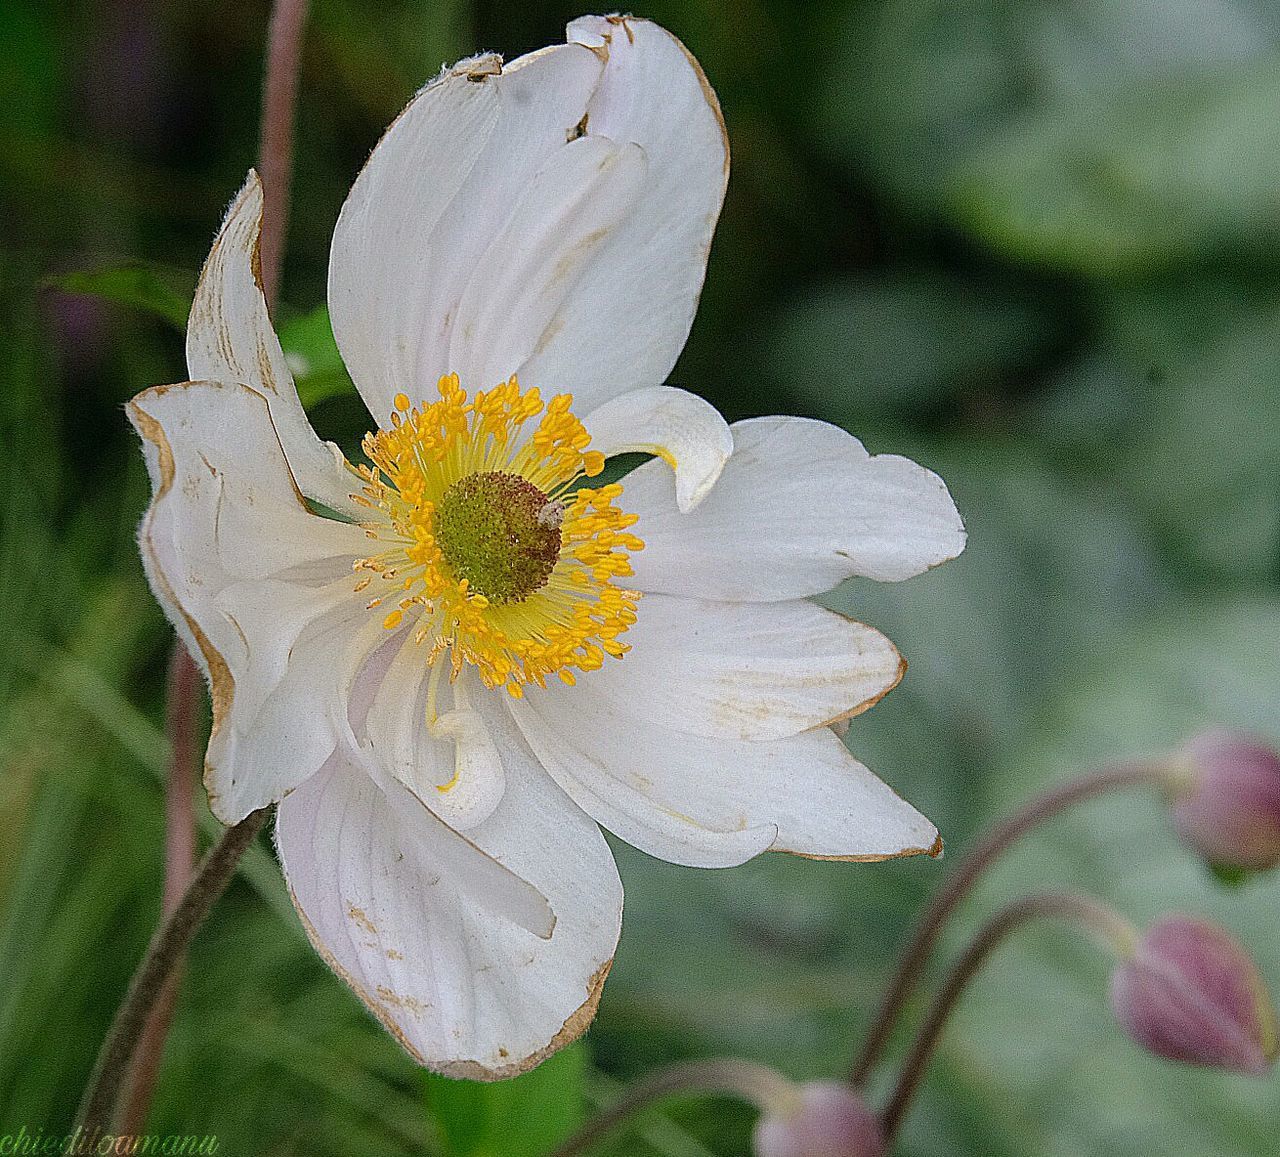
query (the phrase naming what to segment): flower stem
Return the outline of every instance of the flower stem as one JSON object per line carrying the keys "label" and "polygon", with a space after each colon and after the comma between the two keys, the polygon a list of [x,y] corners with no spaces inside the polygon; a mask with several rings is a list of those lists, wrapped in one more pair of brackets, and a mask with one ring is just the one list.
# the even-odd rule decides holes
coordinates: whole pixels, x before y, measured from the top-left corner
{"label": "flower stem", "polygon": [[77,1117],[77,1123],[87,1130],[110,1128],[114,1122],[115,1106],[147,1019],[175,967],[183,957],[199,927],[234,874],[239,860],[267,819],[268,807],[249,814],[243,821],[227,829],[217,844],[206,854],[176,908],[158,926],[103,1043]]}
{"label": "flower stem", "polygon": [[286,240],[293,156],[294,124],[303,28],[307,17],[309,0],[275,0],[269,26],[261,125],[259,169],[264,195],[260,248],[261,273],[264,294],[270,311],[278,299],[281,267]]}
{"label": "flower stem", "polygon": [[[173,750],[166,800],[167,851],[163,923],[157,928],[101,1048],[76,1118],[86,1129],[111,1127],[122,1090],[129,1090],[123,1118],[134,1132],[145,1118],[176,995],[179,969],[194,935],[229,882],[239,860],[265,822],[268,809],[260,809],[226,831],[191,876],[190,867],[194,849],[191,767],[194,763],[196,701],[200,675],[185,647],[178,643],[171,668],[166,722]],[[269,310],[276,304],[285,241],[293,159],[293,132],[302,36],[309,0],[274,0],[270,22],[265,68],[259,166],[265,194],[259,253],[263,290]]]}
{"label": "flower stem", "polygon": [[953,969],[929,1010],[910,1048],[897,1082],[881,1118],[886,1142],[891,1144],[903,1120],[943,1030],[959,998],[995,948],[1008,936],[1028,922],[1043,918],[1067,919],[1080,924],[1105,946],[1122,956],[1131,952],[1139,934],[1126,919],[1106,905],[1090,897],[1074,893],[1048,892],[1020,898],[1007,905],[982,926]]}
{"label": "flower stem", "polygon": [[1133,762],[1086,774],[1037,796],[985,834],[947,880],[941,886],[918,921],[880,1005],[850,1078],[854,1086],[862,1087],[882,1053],[894,1025],[913,988],[947,918],[972,889],[976,881],[1004,853],[1032,829],[1077,804],[1116,789],[1142,784],[1160,784],[1168,774],[1166,766],[1158,762]]}
{"label": "flower stem", "polygon": [[784,1113],[798,1104],[798,1091],[792,1082],[767,1066],[734,1058],[717,1058],[676,1064],[660,1070],[631,1086],[620,1099],[600,1112],[571,1137],[550,1153],[547,1157],[575,1157],[623,1121],[669,1094],[726,1094],[738,1097],[764,1111]]}
{"label": "flower stem", "polygon": [[[195,820],[195,769],[199,758],[197,724],[201,676],[184,644],[176,639],[170,657],[167,699],[167,731],[171,748],[166,787],[166,840],[162,914],[169,915],[176,909],[190,880],[196,857]],[[182,971],[180,959],[165,983],[147,1019],[126,1081],[124,1104],[120,1117],[120,1132],[131,1134],[142,1132],[150,1107],[166,1038],[172,1020]]]}

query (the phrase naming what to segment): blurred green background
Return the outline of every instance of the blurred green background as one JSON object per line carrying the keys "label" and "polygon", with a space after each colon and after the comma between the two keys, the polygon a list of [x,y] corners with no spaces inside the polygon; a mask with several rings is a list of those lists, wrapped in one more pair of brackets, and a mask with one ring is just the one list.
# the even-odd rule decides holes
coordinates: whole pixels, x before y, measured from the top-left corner
{"label": "blurred green background", "polygon": [[[947,478],[971,532],[963,558],[904,586],[849,583],[831,601],[892,635],[912,664],[904,685],[850,730],[852,750],[930,814],[958,855],[979,826],[1047,782],[1114,757],[1165,749],[1212,721],[1280,735],[1280,3],[1258,0],[656,0],[639,8],[686,40],[719,90],[734,148],[734,173],[697,324],[672,381],[704,393],[729,416],[800,411],[844,424],[874,449],[909,453]],[[148,496],[144,469],[120,405],[142,386],[184,377],[178,319],[223,209],[255,157],[266,0],[5,0],[0,10],[0,800],[0,1130],[65,1129],[98,1042],[157,914],[162,857],[162,687],[170,634],[143,581],[131,536]],[[619,850],[629,909],[619,958],[587,1042],[517,1084],[494,1089],[426,1080],[308,949],[263,840],[197,943],[165,1059],[150,1129],[218,1134],[223,1154],[525,1156],[635,1074],[669,1059],[733,1050],[803,1077],[840,1074],[914,910],[944,865],[839,866],[770,855],[733,872],[691,872]],[[905,1155],[1275,1154],[1280,1105],[1277,1085],[1169,1067],[1138,1053],[1107,1019],[1105,962],[1061,933],[1033,930],[1001,952],[962,1006],[900,1144]],[[330,232],[347,187],[380,130],[441,63],[489,47],[510,56],[555,40],[577,7],[540,0],[314,0],[302,74],[295,197],[280,321],[313,368],[302,384],[322,433],[348,441],[365,428],[361,407],[315,343]],[[1090,806],[1021,849],[965,910],[948,950],[999,900],[1031,885],[1082,884],[1143,919],[1172,906],[1212,914],[1242,935],[1280,986],[1279,882],[1222,891],[1175,846],[1153,801],[1140,795]],[[731,1104],[677,1101],[601,1151],[683,1157],[745,1154],[751,1115]],[[135,262],[144,272],[96,280],[144,309],[52,288],[50,279]]]}

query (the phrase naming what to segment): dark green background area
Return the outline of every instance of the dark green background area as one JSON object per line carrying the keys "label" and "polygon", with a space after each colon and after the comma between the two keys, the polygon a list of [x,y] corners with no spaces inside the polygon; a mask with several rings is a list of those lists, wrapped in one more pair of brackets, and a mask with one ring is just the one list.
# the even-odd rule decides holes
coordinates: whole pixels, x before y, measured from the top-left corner
{"label": "dark green background area", "polygon": [[[908,453],[947,478],[971,532],[963,558],[902,586],[849,583],[830,602],[888,632],[912,664],[903,686],[850,729],[850,748],[937,821],[954,857],[982,823],[1047,782],[1114,757],[1166,749],[1212,721],[1280,734],[1280,4],[1255,0],[664,0],[640,8],[685,39],[721,94],[735,165],[701,311],[672,382],[705,394],[730,417],[796,411],[842,423],[875,450]],[[120,407],[140,387],[184,377],[178,319],[220,216],[255,158],[266,0],[4,0],[0,13],[0,1130],[65,1128],[102,1032],[157,913],[162,851],[162,684],[170,634],[143,581],[131,536],[148,496],[144,469]],[[804,1077],[840,1074],[913,911],[945,865],[840,866],[771,855],[731,872],[691,872],[618,850],[629,902],[619,959],[586,1043],[518,1083],[493,1089],[426,1080],[308,949],[264,840],[195,946],[150,1125],[157,1132],[218,1133],[227,1156],[372,1157],[400,1154],[532,1157],[628,1077],[669,1059],[736,1051]],[[1275,1154],[1280,1095],[1276,1084],[1173,1068],[1139,1054],[1108,1021],[1105,961],[1059,932],[1035,930],[1001,952],[962,1007],[902,1139],[903,1154],[1072,1157]],[[313,365],[302,385],[321,431],[350,445],[366,421],[338,366],[323,358],[323,292],[329,235],[346,190],[381,129],[441,63],[490,47],[511,56],[556,40],[576,6],[448,0],[315,0],[302,71],[297,174],[280,324]],[[947,950],[1001,899],[1030,886],[1086,886],[1142,920],[1171,907],[1213,914],[1249,942],[1273,984],[1280,983],[1280,883],[1222,891],[1174,845],[1154,801],[1138,795],[1089,807],[1023,847],[966,909]],[[641,1157],[745,1154],[751,1117],[726,1103],[684,1101],[619,1136],[604,1151]],[[103,287],[130,306],[48,287],[51,277],[126,266]]]}

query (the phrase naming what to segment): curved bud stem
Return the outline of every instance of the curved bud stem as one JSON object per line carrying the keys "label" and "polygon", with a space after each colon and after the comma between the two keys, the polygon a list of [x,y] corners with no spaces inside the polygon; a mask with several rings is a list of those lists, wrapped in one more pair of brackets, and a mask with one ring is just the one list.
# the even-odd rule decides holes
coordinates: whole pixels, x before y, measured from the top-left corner
{"label": "curved bud stem", "polygon": [[1114,790],[1140,784],[1163,784],[1167,779],[1170,767],[1162,761],[1127,763],[1081,776],[1036,797],[986,833],[938,890],[916,925],[874,1019],[850,1078],[854,1085],[861,1088],[882,1053],[896,1021],[914,986],[946,920],[982,875],[998,858],[1031,830],[1077,804]]}
{"label": "curved bud stem", "polygon": [[548,1157],[574,1157],[629,1117],[669,1094],[725,1094],[740,1098],[764,1112],[784,1115],[797,1111],[801,1105],[800,1091],[794,1083],[767,1066],[734,1058],[716,1058],[676,1064],[648,1076],[630,1087],[618,1101],[600,1112],[571,1137],[552,1152]]}
{"label": "curved bud stem", "polygon": [[175,967],[180,962],[203,921],[232,878],[238,862],[266,820],[269,807],[250,813],[243,821],[227,829],[218,843],[205,855],[177,907],[157,928],[100,1050],[76,1120],[89,1133],[95,1128],[107,1129],[112,1127],[117,1100],[148,1018]]}
{"label": "curved bud stem", "polygon": [[1115,910],[1095,899],[1076,893],[1046,892],[1021,898],[1007,905],[982,926],[954,967],[930,1008],[910,1048],[897,1082],[882,1116],[883,1131],[887,1142],[891,1143],[904,1117],[944,1028],[959,998],[995,948],[1007,937],[1025,924],[1041,918],[1065,919],[1079,925],[1104,947],[1122,959],[1132,955],[1139,941],[1138,930]]}

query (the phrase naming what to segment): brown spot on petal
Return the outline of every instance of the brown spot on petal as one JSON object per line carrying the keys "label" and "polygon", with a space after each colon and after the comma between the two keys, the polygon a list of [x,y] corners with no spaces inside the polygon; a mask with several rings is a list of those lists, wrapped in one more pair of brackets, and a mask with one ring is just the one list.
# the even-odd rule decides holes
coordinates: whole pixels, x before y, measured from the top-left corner
{"label": "brown spot on petal", "polygon": [[459,68],[468,81],[475,83],[484,83],[490,78],[501,74],[503,66],[503,60],[501,55],[490,53],[460,63]]}
{"label": "brown spot on petal", "polygon": [[422,1014],[431,1006],[410,995],[399,994],[386,986],[380,985],[375,989],[379,999],[385,1004],[408,1012],[416,1019],[421,1019]]}
{"label": "brown spot on petal", "polygon": [[379,935],[378,930],[363,910],[348,901],[347,914],[350,919],[371,935]]}
{"label": "brown spot on petal", "polygon": [[634,44],[635,38],[630,22],[633,18],[626,15],[614,14],[605,17],[606,21],[616,27],[622,27],[628,39],[629,43]]}

